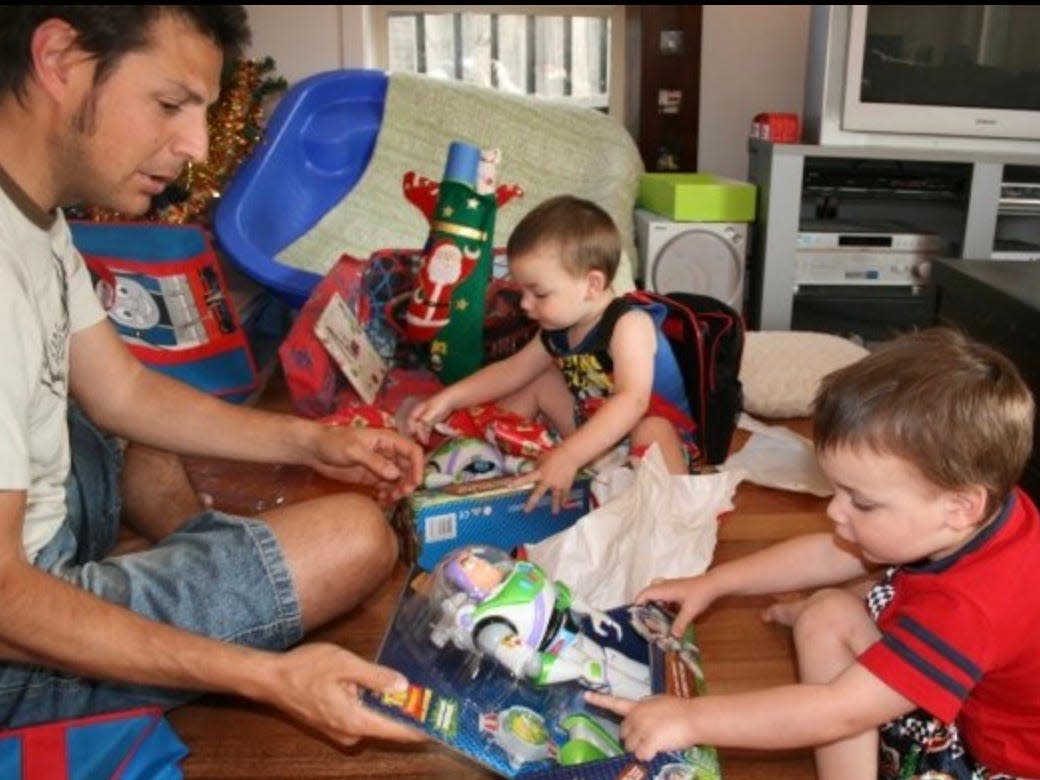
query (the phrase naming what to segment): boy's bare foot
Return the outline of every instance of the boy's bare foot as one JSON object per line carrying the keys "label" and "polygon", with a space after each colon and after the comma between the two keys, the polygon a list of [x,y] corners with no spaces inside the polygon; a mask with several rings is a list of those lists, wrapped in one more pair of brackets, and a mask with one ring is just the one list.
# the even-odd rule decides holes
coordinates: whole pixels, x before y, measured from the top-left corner
{"label": "boy's bare foot", "polygon": [[761,613],[761,617],[764,622],[775,623],[789,627],[792,626],[807,604],[807,599],[803,598],[799,598],[795,600],[785,601],[780,601],[768,607]]}

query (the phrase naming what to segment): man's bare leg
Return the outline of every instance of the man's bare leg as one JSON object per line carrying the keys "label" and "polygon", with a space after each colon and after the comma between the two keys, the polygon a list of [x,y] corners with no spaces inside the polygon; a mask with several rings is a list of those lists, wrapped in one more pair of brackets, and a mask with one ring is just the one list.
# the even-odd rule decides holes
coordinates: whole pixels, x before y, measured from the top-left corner
{"label": "man's bare leg", "polygon": [[122,492],[122,519],[132,529],[152,543],[161,540],[181,526],[186,520],[202,511],[204,506],[189,479],[181,459],[174,454],[131,442],[125,449],[121,488]]}
{"label": "man's bare leg", "polygon": [[[390,574],[397,559],[397,541],[380,508],[371,498],[358,494],[340,493],[273,509],[260,515],[272,528],[282,547],[299,596],[305,630],[309,631],[350,610],[380,586]],[[134,444],[127,447],[123,476],[123,501],[124,521],[149,541],[119,545],[118,552],[129,552],[162,539],[204,508],[188,477],[181,460],[170,453]]]}
{"label": "man's bare leg", "polygon": [[309,631],[349,611],[379,587],[392,572],[398,553],[397,541],[379,506],[372,499],[359,494],[341,493],[265,511],[261,516],[272,528],[282,547],[299,597],[305,630]]}

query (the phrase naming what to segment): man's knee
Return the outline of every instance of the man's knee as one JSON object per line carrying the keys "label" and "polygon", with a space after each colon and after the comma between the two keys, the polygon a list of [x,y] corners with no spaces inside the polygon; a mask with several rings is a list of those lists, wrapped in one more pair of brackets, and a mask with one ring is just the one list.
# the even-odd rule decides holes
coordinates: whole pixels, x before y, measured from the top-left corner
{"label": "man's knee", "polygon": [[291,564],[309,572],[321,566],[327,570],[336,570],[347,565],[352,571],[361,565],[368,574],[388,571],[396,559],[398,550],[396,538],[380,507],[371,497],[358,493],[345,492],[317,498],[267,511],[263,516],[275,531]]}
{"label": "man's knee", "polygon": [[331,533],[336,539],[336,543],[351,565],[362,566],[374,576],[388,573],[398,558],[398,544],[397,539],[381,507],[370,497],[356,493],[344,493],[328,497],[333,504],[330,508],[332,525]]}
{"label": "man's knee", "polygon": [[[369,562],[373,569],[383,575],[388,574],[397,560],[399,552],[398,540],[381,507],[373,500],[364,496],[355,496],[362,505],[357,511],[358,521],[357,529],[361,546],[359,553]],[[350,537],[352,545],[355,537],[352,531]]]}
{"label": "man's knee", "polygon": [[370,497],[360,494],[343,493],[321,497],[268,512],[264,516],[279,540],[294,582],[301,607],[305,630],[310,630],[351,609],[383,584],[392,573],[398,554],[396,539],[379,506]]}

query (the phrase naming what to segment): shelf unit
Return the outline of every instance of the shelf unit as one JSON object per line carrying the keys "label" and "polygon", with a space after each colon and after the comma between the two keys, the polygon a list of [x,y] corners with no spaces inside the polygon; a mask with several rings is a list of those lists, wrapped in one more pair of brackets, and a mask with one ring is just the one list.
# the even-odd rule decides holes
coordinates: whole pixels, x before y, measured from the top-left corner
{"label": "shelf unit", "polygon": [[943,150],[789,144],[775,144],[754,139],[749,140],[749,180],[757,186],[757,218],[752,231],[748,275],[748,313],[751,326],[765,330],[790,330],[795,292],[795,253],[799,225],[803,220],[823,217],[864,222],[901,222],[942,237],[942,255],[948,257],[990,259],[1003,242],[1030,244],[1030,235],[1040,244],[1040,211],[1026,198],[1012,200],[1011,177],[1036,175],[1031,181],[1040,182],[1040,143],[1036,155],[1004,155]]}
{"label": "shelf unit", "polygon": [[998,220],[991,259],[1040,261],[1040,166],[1019,166],[1009,165],[1005,167],[998,208]]}

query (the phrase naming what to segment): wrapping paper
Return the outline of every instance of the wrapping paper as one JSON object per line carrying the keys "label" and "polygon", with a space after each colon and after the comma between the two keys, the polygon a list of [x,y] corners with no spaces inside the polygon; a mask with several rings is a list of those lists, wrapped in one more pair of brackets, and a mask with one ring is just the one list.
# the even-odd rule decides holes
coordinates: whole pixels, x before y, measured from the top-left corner
{"label": "wrapping paper", "polygon": [[714,474],[672,475],[667,470],[656,444],[637,465],[630,485],[566,530],[525,548],[527,556],[556,579],[566,583],[594,607],[605,609],[632,602],[637,593],[654,579],[695,575],[704,572],[712,561],[717,538],[718,516],[733,509],[732,499],[743,472],[723,471]]}
{"label": "wrapping paper", "polygon": [[827,478],[818,466],[812,442],[784,426],[769,426],[743,413],[738,422],[738,426],[751,432],[751,436],[742,448],[726,460],[723,469],[743,472],[748,481],[765,486],[799,492],[804,492],[823,497],[832,495],[833,490]]}

